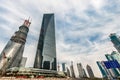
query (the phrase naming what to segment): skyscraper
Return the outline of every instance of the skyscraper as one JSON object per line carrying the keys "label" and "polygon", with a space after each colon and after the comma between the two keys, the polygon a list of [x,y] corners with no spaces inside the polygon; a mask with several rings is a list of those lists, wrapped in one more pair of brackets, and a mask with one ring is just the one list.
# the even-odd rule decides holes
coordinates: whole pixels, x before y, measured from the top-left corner
{"label": "skyscraper", "polygon": [[68,68],[69,67],[66,68],[67,72],[67,76],[70,77],[70,72]]}
{"label": "skyscraper", "polygon": [[107,73],[105,69],[102,65],[100,61],[97,61],[97,64],[102,74],[103,78],[107,78],[107,76],[108,78]]}
{"label": "skyscraper", "polygon": [[75,78],[75,75],[73,66],[73,62],[71,62],[70,71],[71,69],[71,77]]}
{"label": "skyscraper", "polygon": [[111,79],[112,75],[111,77],[111,74],[109,70],[108,71],[104,64],[103,61],[97,61],[97,64],[102,74],[103,78]]}
{"label": "skyscraper", "polygon": [[21,64],[20,62],[20,67],[25,67],[27,59],[27,57],[22,57]]}
{"label": "skyscraper", "polygon": [[90,78],[94,78],[94,74],[91,67],[88,65],[87,64],[86,68]]}
{"label": "skyscraper", "polygon": [[65,63],[62,63],[62,69],[64,73],[65,71]]}
{"label": "skyscraper", "polygon": [[37,48],[36,55],[34,63],[34,68],[46,69],[51,70],[57,70],[56,63],[56,49],[55,34],[55,25],[54,18],[54,14],[44,14],[43,17],[42,26],[41,24],[41,29],[39,37],[38,45]]}
{"label": "skyscraper", "polygon": [[84,74],[83,77],[87,77],[87,75],[85,71],[85,69],[83,69]]}
{"label": "skyscraper", "polygon": [[84,77],[84,73],[83,68],[81,63],[77,63],[77,67],[79,75],[80,78]]}
{"label": "skyscraper", "polygon": [[[115,51],[114,51],[110,54],[105,54],[106,57],[108,61],[113,60],[117,60],[120,64],[120,54]],[[117,68],[113,68],[111,69],[115,77],[119,76],[120,74],[120,70]],[[110,70],[110,69],[109,68],[109,70]]]}
{"label": "skyscraper", "polygon": [[30,20],[25,20],[22,26],[20,26],[18,32],[17,30],[13,36],[12,36],[10,40],[5,47],[2,52],[0,56],[0,70],[2,73],[3,74],[4,74],[6,69],[8,68],[15,67],[19,67],[22,59],[24,48],[27,36],[29,29],[29,25],[30,27],[31,22],[28,21]]}
{"label": "skyscraper", "polygon": [[111,56],[113,60],[117,60],[120,65],[120,54],[118,52],[114,51],[111,53]]}
{"label": "skyscraper", "polygon": [[111,40],[111,41],[114,45],[114,46],[118,51],[120,54],[120,38],[115,34],[117,33],[111,33],[113,34],[109,34],[111,35],[109,36]]}

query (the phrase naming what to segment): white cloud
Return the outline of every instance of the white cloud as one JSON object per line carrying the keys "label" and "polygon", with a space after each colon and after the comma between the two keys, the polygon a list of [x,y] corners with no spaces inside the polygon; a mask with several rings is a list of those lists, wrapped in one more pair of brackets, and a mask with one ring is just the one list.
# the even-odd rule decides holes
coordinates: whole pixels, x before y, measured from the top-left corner
{"label": "white cloud", "polygon": [[91,4],[94,8],[99,9],[100,9],[106,4],[106,0],[95,0],[97,1],[91,0]]}

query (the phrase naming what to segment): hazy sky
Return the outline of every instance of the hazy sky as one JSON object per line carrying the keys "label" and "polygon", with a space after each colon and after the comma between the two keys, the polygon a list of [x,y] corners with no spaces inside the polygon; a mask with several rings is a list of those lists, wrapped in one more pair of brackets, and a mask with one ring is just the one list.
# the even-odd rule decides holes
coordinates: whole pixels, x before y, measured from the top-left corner
{"label": "hazy sky", "polygon": [[76,73],[74,74],[78,75],[77,73],[76,63],[82,63],[82,64],[85,69],[87,64],[91,66],[94,71],[93,71],[97,77],[101,77],[101,74],[96,63],[96,61],[106,60],[104,54],[109,53],[109,54],[114,50],[115,50],[109,38],[110,33],[115,33],[120,34],[120,0],[0,0],[0,52],[1,52],[9,40],[10,38],[14,33],[16,31],[20,28],[18,27],[23,24],[24,20],[31,16],[32,20],[32,21],[28,35],[26,44],[24,52],[24,56],[28,57],[27,63],[26,66],[28,67],[32,67],[33,65],[34,59],[36,52],[37,43],[39,36],[41,26],[42,18],[44,13],[54,13],[55,15],[56,31],[56,38],[57,58],[59,62],[59,63],[66,62],[68,67],[69,66],[71,61],[73,61],[75,66],[74,66]]}

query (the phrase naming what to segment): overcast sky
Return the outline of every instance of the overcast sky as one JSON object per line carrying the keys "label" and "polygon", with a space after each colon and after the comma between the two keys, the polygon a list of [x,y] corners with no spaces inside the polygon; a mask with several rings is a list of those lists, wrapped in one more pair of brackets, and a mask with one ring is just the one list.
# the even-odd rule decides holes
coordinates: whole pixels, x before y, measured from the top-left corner
{"label": "overcast sky", "polygon": [[[60,63],[64,62],[68,64],[66,65],[69,66],[71,61],[73,61],[75,65],[80,62],[83,66],[85,69],[87,64],[91,66],[96,77],[101,77],[101,74],[98,67],[96,63],[96,61],[106,60],[104,54],[109,53],[109,54],[114,50],[115,50],[109,38],[110,33],[115,33],[120,34],[120,0],[0,0],[0,52],[1,52],[9,40],[10,38],[14,33],[16,31],[20,28],[18,27],[23,24],[24,20],[31,16],[32,20],[32,21],[28,35],[26,44],[24,52],[24,56],[28,57],[27,63],[26,66],[28,67],[32,67],[34,62],[34,58],[36,53],[36,49],[37,45],[41,26],[42,18],[44,13],[55,13],[56,33],[56,41],[57,57],[57,61]],[[78,76],[78,74],[76,66],[74,66],[76,72],[76,76]]]}

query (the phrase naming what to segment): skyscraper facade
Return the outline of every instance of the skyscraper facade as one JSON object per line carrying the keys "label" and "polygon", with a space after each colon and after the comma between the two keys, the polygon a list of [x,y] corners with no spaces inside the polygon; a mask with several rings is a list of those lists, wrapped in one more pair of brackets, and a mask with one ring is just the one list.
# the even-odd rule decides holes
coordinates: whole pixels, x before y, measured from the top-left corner
{"label": "skyscraper facade", "polygon": [[43,19],[40,33],[39,38],[38,44],[37,48],[36,55],[34,63],[34,68],[46,69],[51,70],[57,70],[56,63],[56,49],[55,34],[55,25],[54,18],[54,14],[44,14],[43,17]]}
{"label": "skyscraper facade", "polygon": [[118,52],[114,51],[111,53],[111,56],[113,60],[117,60],[120,65],[120,54]]}
{"label": "skyscraper facade", "polygon": [[65,72],[65,63],[62,63],[62,71]]}
{"label": "skyscraper facade", "polygon": [[77,67],[79,75],[80,78],[84,77],[84,73],[83,68],[81,63],[77,63]]}
{"label": "skyscraper facade", "polygon": [[67,76],[70,77],[70,70],[67,68],[69,67],[66,68],[67,72]]}
{"label": "skyscraper facade", "polygon": [[73,66],[73,62],[71,62],[70,71],[71,69],[71,77],[75,78],[75,75]]}
{"label": "skyscraper facade", "polygon": [[[118,60],[116,61],[120,62],[120,54],[115,51],[114,51],[110,54],[105,54],[106,57],[108,61],[113,60]],[[120,76],[120,70],[117,68],[111,68],[112,72],[114,75],[114,77]],[[109,70],[110,70],[110,69],[109,68]]]}
{"label": "skyscraper facade", "polygon": [[86,68],[90,78],[94,78],[94,74],[91,67],[88,65],[87,64]]}
{"label": "skyscraper facade", "polygon": [[100,61],[97,61],[97,64],[102,74],[103,78],[108,78],[108,74],[105,67],[104,67]]}
{"label": "skyscraper facade", "polygon": [[83,69],[84,74],[83,77],[87,77],[87,75],[85,71],[85,69]]}
{"label": "skyscraper facade", "polygon": [[114,78],[113,73],[111,69],[107,69],[104,63],[106,61],[97,61],[97,64],[103,76],[103,78],[105,78],[110,79],[110,80]]}
{"label": "skyscraper facade", "polygon": [[29,25],[30,27],[31,22],[28,21],[30,20],[25,20],[22,26],[20,26],[18,32],[17,30],[13,36],[12,36],[10,40],[5,47],[2,52],[0,56],[0,70],[3,74],[7,68],[15,67],[19,67],[22,59],[24,48],[27,36],[29,29]]}
{"label": "skyscraper facade", "polygon": [[27,59],[27,57],[22,57],[21,64],[20,62],[20,67],[25,67]]}
{"label": "skyscraper facade", "polygon": [[115,33],[111,33],[113,34],[109,34],[111,35],[109,36],[111,40],[111,41],[114,45],[114,46],[120,54],[120,37],[118,37]]}

